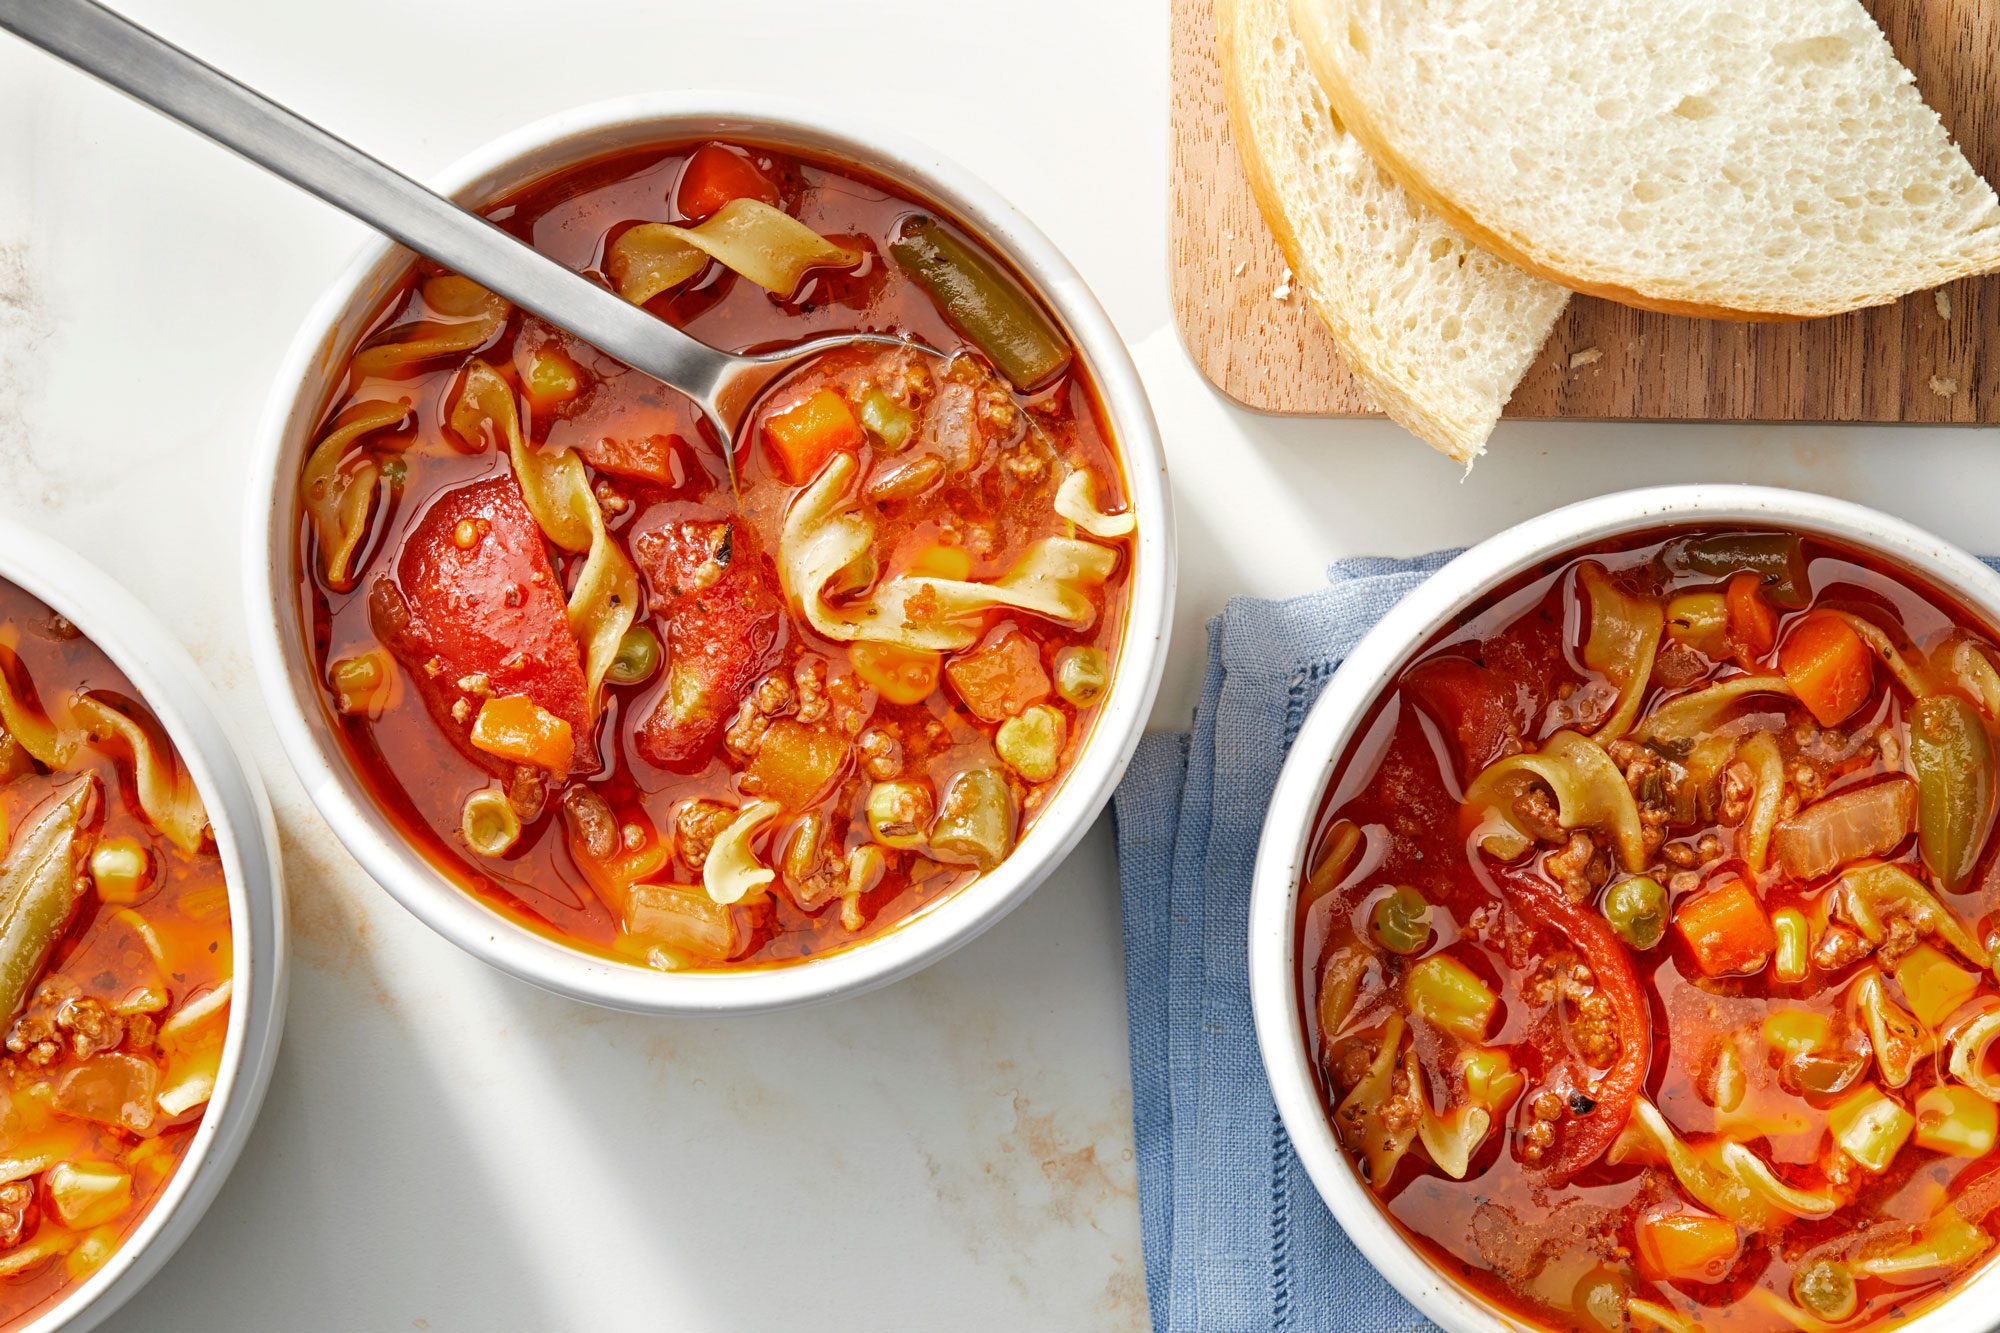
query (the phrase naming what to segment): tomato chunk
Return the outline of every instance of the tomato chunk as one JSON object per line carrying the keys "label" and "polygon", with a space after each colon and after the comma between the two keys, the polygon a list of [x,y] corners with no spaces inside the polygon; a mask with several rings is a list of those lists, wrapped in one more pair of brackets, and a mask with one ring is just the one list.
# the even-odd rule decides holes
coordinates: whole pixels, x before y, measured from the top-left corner
{"label": "tomato chunk", "polygon": [[719,143],[707,143],[691,155],[683,169],[676,195],[677,210],[687,219],[698,222],[708,218],[734,199],[747,197],[776,207],[780,197],[776,185],[747,157],[737,150]]}
{"label": "tomato chunk", "polygon": [[1461,780],[1468,781],[1494,761],[1521,749],[1520,725],[1514,708],[1514,691],[1493,670],[1465,658],[1440,657],[1421,663],[1406,676],[1405,686],[1422,710],[1436,722],[1454,748],[1459,763]]}
{"label": "tomato chunk", "polygon": [[[469,725],[486,698],[520,695],[568,726],[579,740],[589,734],[581,650],[569,626],[563,588],[552,567],[542,532],[523,502],[516,480],[509,474],[443,492],[422,515],[399,554],[394,581],[382,577],[371,594],[371,615],[377,634],[408,668],[443,729],[489,770],[505,766],[505,761],[469,746]],[[590,746],[578,745],[577,761],[595,763]]]}
{"label": "tomato chunk", "polygon": [[1866,644],[1848,622],[1829,612],[1815,612],[1800,620],[1787,634],[1779,658],[1780,670],[1797,695],[1823,727],[1834,727],[1845,721],[1865,703],[1873,688],[1873,655]]}
{"label": "tomato chunk", "polygon": [[1761,901],[1742,879],[1732,879],[1728,884],[1709,890],[1679,905],[1673,921],[1702,972],[1711,977],[1752,974],[1762,970],[1776,946],[1774,929]]}
{"label": "tomato chunk", "polygon": [[1592,1082],[1590,1069],[1566,1046],[1553,1053],[1543,1073],[1543,1088],[1558,1093],[1568,1110],[1553,1153],[1540,1164],[1537,1172],[1560,1184],[1602,1156],[1625,1126],[1643,1088],[1652,1055],[1651,1012],[1628,953],[1603,916],[1591,906],[1574,901],[1552,881],[1534,871],[1495,865],[1490,868],[1511,907],[1534,926],[1565,936],[1590,967],[1599,992],[1607,1000],[1620,1049],[1608,1069]]}
{"label": "tomato chunk", "polygon": [[706,764],[722,731],[758,678],[778,663],[786,618],[773,567],[756,547],[747,526],[734,519],[682,522],[640,533],[632,543],[635,562],[647,579],[654,604],[664,610],[667,665],[665,688],[652,712],[640,723],[634,740],[640,756],[671,771],[692,772]]}
{"label": "tomato chunk", "polygon": [[866,439],[861,426],[845,397],[831,389],[822,389],[797,404],[765,420],[763,435],[773,460],[783,478],[796,486],[809,482],[835,453],[859,450]]}

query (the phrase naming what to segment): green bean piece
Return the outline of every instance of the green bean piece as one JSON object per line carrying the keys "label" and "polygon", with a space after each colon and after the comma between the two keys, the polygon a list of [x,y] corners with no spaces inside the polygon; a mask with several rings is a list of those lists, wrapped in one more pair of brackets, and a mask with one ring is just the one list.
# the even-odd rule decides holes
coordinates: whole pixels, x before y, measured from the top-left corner
{"label": "green bean piece", "polygon": [[916,415],[911,409],[897,402],[879,387],[869,390],[862,398],[858,414],[860,423],[881,451],[889,453],[899,452],[908,446],[914,434]]}
{"label": "green bean piece", "polygon": [[938,860],[975,866],[982,871],[990,870],[1003,859],[1012,846],[1015,824],[1013,796],[1001,771],[991,768],[978,768],[960,772],[946,787],[930,837],[931,851]]}
{"label": "green bean piece", "polygon": [[1656,946],[1664,936],[1670,908],[1667,892],[1656,879],[1648,875],[1635,875],[1615,883],[1606,894],[1603,904],[1603,913],[1614,931],[1623,942],[1634,949],[1647,950]]}
{"label": "green bean piece", "polygon": [[1940,693],[1918,701],[1911,710],[1909,725],[1910,760],[1917,780],[1919,849],[1923,860],[1941,888],[1955,892],[1970,876],[1993,819],[1995,783],[1993,747],[1975,707],[1960,696]]}
{"label": "green bean piece", "polygon": [[1798,535],[1785,533],[1724,533],[1677,542],[1668,551],[1669,566],[1718,581],[1738,572],[1749,571],[1760,576],[1765,594],[1778,606],[1790,609],[1803,608],[1811,600],[1806,558]]}
{"label": "green bean piece", "polygon": [[1088,707],[1100,698],[1109,683],[1109,669],[1106,655],[1095,646],[1069,646],[1058,652],[1055,661],[1055,688],[1061,698],[1078,708]]}
{"label": "green bean piece", "polygon": [[1429,918],[1430,906],[1418,891],[1406,886],[1398,886],[1377,902],[1371,913],[1371,931],[1377,943],[1391,952],[1405,956],[1415,955],[1425,947],[1432,934]]}
{"label": "green bean piece", "polygon": [[1857,1313],[1858,1297],[1852,1273],[1845,1264],[1829,1259],[1818,1259],[1794,1274],[1793,1295],[1800,1305],[1815,1317],[1833,1323],[1843,1322]]}
{"label": "green bean piece", "polygon": [[1030,392],[1045,386],[1069,367],[1074,351],[1038,303],[990,258],[958,238],[933,218],[919,217],[906,222],[890,248],[893,258],[931,297],[950,324],[980,348],[1019,391]]}
{"label": "green bean piece", "polygon": [[18,835],[0,866],[0,1008],[8,1022],[19,1013],[38,980],[52,950],[66,930],[82,894],[83,879],[77,873],[78,836],[84,812],[96,789],[96,775],[86,774],[64,787]]}
{"label": "green bean piece", "polygon": [[638,684],[651,677],[658,668],[662,654],[661,642],[651,630],[643,626],[635,626],[625,631],[607,673],[608,678],[614,683],[622,685]]}

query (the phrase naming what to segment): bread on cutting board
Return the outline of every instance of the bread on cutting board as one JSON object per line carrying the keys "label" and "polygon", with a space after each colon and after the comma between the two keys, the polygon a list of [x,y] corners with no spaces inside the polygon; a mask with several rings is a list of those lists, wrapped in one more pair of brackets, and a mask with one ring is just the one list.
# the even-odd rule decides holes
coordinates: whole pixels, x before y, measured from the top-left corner
{"label": "bread on cutting board", "polygon": [[1667,312],[1730,318],[1791,318],[1836,314],[2000,267],[2000,201],[1959,152],[1870,15],[1854,0],[1290,0],[1294,27],[1341,122],[1406,188],[1491,251],[1569,288]]}
{"label": "bread on cutting board", "polygon": [[1386,414],[1455,460],[1468,463],[1481,452],[1508,398],[1539,352],[1569,293],[1483,251],[1405,193],[1339,125],[1290,25],[1286,0],[1218,0],[1218,44],[1234,139],[1261,211],[1351,371]]}

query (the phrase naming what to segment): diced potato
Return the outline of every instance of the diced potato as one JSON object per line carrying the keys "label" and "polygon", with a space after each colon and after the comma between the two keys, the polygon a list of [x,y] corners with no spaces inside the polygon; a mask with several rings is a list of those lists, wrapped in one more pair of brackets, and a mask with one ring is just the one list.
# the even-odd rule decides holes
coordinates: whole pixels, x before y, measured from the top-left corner
{"label": "diced potato", "polygon": [[963,770],[947,785],[931,835],[931,854],[938,860],[975,866],[981,870],[990,870],[1004,858],[1013,845],[1016,815],[1011,791],[1000,771],[990,768]]}
{"label": "diced potato", "polygon": [[891,704],[910,705],[922,703],[937,688],[941,659],[938,653],[907,649],[888,643],[857,641],[848,647],[849,658],[857,677]]}
{"label": "diced potato", "polygon": [[1048,698],[1052,688],[1035,644],[1024,634],[1010,631],[999,639],[951,658],[943,669],[956,694],[974,716],[989,723],[999,723]]}
{"label": "diced potato", "polygon": [[1828,1125],[1836,1144],[1850,1157],[1869,1171],[1879,1173],[1887,1169],[1916,1126],[1915,1117],[1871,1084],[1863,1084],[1831,1107],[1827,1113]]}
{"label": "diced potato", "polygon": [[1809,1052],[1829,1044],[1832,1037],[1831,1020],[1825,1015],[1804,1009],[1782,1008],[1768,1015],[1762,1025],[1763,1036],[1771,1047],[1789,1056]]}
{"label": "diced potato", "polygon": [[865,807],[871,837],[883,846],[903,850],[920,850],[925,844],[936,810],[936,801],[928,783],[920,780],[899,780],[875,783],[871,790]]}
{"label": "diced potato", "polygon": [[1703,1213],[1671,1212],[1644,1215],[1637,1221],[1636,1232],[1641,1265],[1649,1276],[1664,1281],[1712,1282],[1724,1276],[1737,1257],[1740,1241],[1737,1226],[1728,1220]]}
{"label": "diced potato", "polygon": [[574,753],[574,738],[571,723],[552,714],[522,694],[487,699],[481,707],[472,727],[471,740],[473,746],[503,759],[539,767],[559,775],[567,775]]}
{"label": "diced potato", "polygon": [[850,748],[848,740],[834,732],[788,719],[780,719],[770,725],[744,774],[744,791],[775,801],[789,810],[801,811],[818,801],[846,767]]}
{"label": "diced potato", "polygon": [[1483,1041],[1499,1000],[1493,990],[1464,964],[1446,954],[1436,954],[1411,967],[1405,979],[1405,995],[1412,1010],[1434,1026],[1467,1042]]}
{"label": "diced potato", "polygon": [[1966,1158],[1983,1157],[1994,1145],[2000,1125],[2000,1109],[1971,1089],[1948,1085],[1939,1085],[1927,1089],[1918,1096],[1915,1105],[1916,1122],[1915,1141],[1920,1148]]}
{"label": "diced potato", "polygon": [[132,1200],[132,1179],[123,1169],[109,1163],[93,1161],[59,1162],[43,1178],[51,1209],[64,1225],[74,1230],[86,1230],[109,1223],[128,1209]]}
{"label": "diced potato", "polygon": [[1000,725],[995,737],[995,748],[1001,760],[1027,781],[1039,783],[1051,780],[1059,769],[1062,751],[1067,739],[1067,720],[1059,710],[1046,704],[1036,704]]}
{"label": "diced potato", "polygon": [[131,904],[138,900],[152,881],[152,863],[148,849],[136,839],[127,835],[103,839],[93,850],[89,859],[90,875],[100,901],[116,904]]}
{"label": "diced potato", "polygon": [[1936,1028],[1978,988],[1978,975],[1960,966],[1938,949],[1927,943],[1919,943],[1895,965],[1894,974],[1912,1013],[1928,1027]]}

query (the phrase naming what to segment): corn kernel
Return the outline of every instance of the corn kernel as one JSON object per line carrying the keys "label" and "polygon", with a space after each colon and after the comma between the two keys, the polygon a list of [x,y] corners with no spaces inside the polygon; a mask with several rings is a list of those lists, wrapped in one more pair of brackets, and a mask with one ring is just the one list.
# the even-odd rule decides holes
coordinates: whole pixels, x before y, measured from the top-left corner
{"label": "corn kernel", "polygon": [[1824,1015],[1803,1009],[1787,1008],[1774,1012],[1765,1019],[1762,1028],[1765,1040],[1772,1047],[1788,1055],[1807,1053],[1828,1044],[1832,1036],[1831,1020]]}

